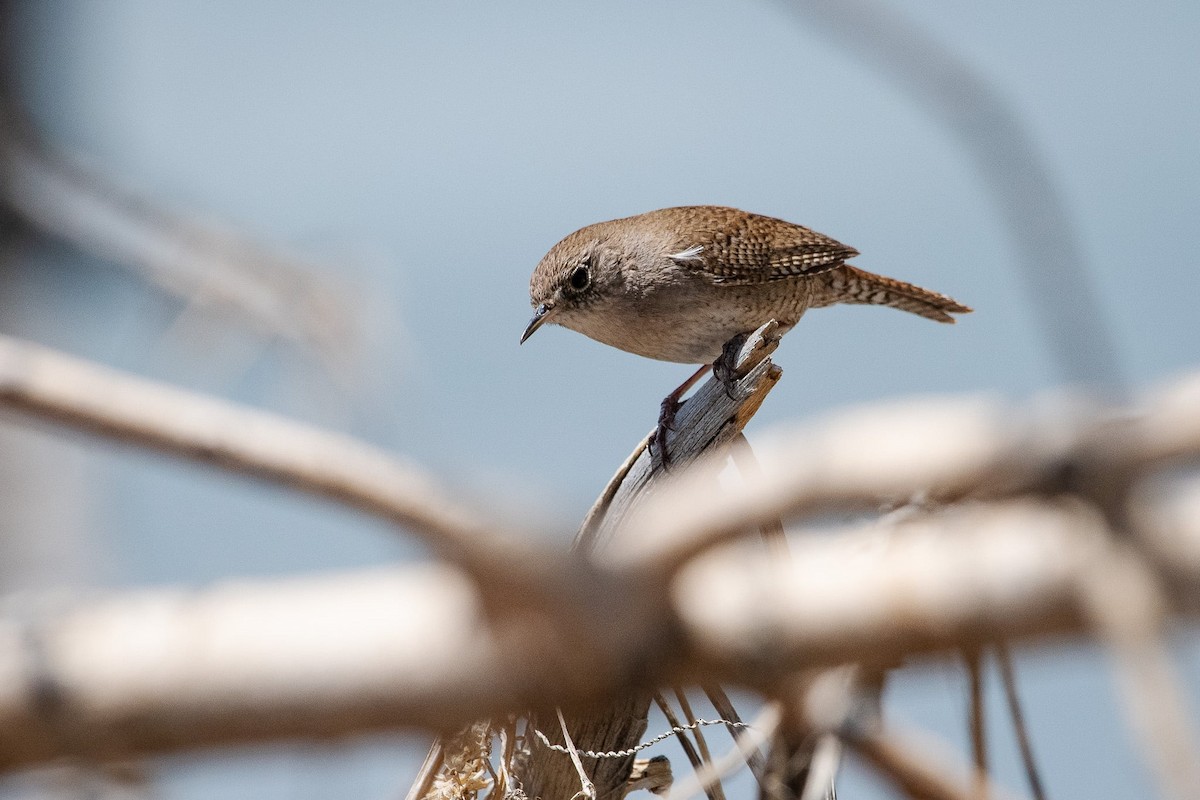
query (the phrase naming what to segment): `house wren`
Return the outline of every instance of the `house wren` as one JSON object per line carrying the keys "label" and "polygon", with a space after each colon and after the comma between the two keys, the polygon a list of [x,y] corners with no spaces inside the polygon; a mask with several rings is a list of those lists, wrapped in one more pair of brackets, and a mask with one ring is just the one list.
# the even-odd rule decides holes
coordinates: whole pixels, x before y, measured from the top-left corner
{"label": "house wren", "polygon": [[[545,323],[556,323],[617,348],[653,359],[706,365],[722,356],[724,344],[774,318],[783,333],[792,328],[808,309],[841,303],[886,305],[941,322],[954,323],[953,314],[972,310],[948,297],[910,284],[868,272],[844,263],[859,252],[820,233],[786,221],[726,207],[694,206],[665,209],[583,227],[556,244],[535,268],[529,284],[534,315],[521,337],[522,343]],[[659,442],[682,393],[704,373],[705,366],[663,402]]]}

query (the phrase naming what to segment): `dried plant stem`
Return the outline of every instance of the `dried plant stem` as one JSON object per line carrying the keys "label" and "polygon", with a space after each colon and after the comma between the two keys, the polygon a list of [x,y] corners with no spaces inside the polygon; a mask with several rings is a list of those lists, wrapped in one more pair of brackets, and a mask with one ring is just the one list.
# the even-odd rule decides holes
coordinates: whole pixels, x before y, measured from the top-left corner
{"label": "dried plant stem", "polygon": [[[702,758],[687,735],[686,731],[681,730],[675,734],[694,771],[698,771],[712,759]],[[654,700],[670,726],[678,729],[681,725],[679,717],[675,714],[667,698],[660,692],[655,692]],[[718,800],[723,797],[719,784],[711,784],[704,787],[705,794],[711,800]]]}
{"label": "dried plant stem", "polygon": [[989,772],[986,733],[986,716],[984,690],[984,668],[981,652],[978,648],[971,648],[963,652],[969,686],[969,707],[968,714],[972,759],[976,777],[974,796],[979,800],[987,800],[986,782],[979,779],[987,776]]}
{"label": "dried plant stem", "polygon": [[985,776],[976,775],[970,784],[964,779],[953,780],[945,758],[940,758],[912,742],[920,737],[891,733],[874,732],[859,734],[845,734],[842,739],[850,749],[914,800],[972,800],[975,796],[976,787],[982,784],[989,797],[998,800],[1008,797]]}
{"label": "dried plant stem", "polygon": [[571,738],[566,721],[560,708],[555,708],[565,744],[569,751],[570,757],[580,780],[581,788],[572,798],[583,796],[587,800],[596,800],[596,790],[595,786],[588,776],[580,759],[579,753]]}
{"label": "dried plant stem", "polygon": [[[704,692],[722,719],[726,720],[730,723],[741,723],[742,720],[727,694],[721,686],[709,684],[703,687]],[[747,766],[761,786],[765,762],[763,754],[757,750],[747,752]],[[736,743],[748,733],[744,727],[728,723],[726,727],[731,739]]]}
{"label": "dried plant stem", "polygon": [[[686,692],[679,687],[675,687],[674,692],[684,717],[690,725],[695,723],[697,719],[686,696]],[[701,727],[694,727],[692,732],[696,740],[696,744],[702,761],[711,763],[712,757]],[[716,795],[723,798],[723,794],[718,784]]]}
{"label": "dried plant stem", "polygon": [[1036,761],[1027,723],[1017,689],[1013,659],[1007,643],[1001,640],[995,646],[998,667],[1005,696],[1030,790],[1034,800],[1046,800],[1044,785]]}
{"label": "dried plant stem", "polygon": [[687,800],[741,766],[747,759],[750,753],[762,747],[774,734],[782,720],[783,713],[781,703],[771,702],[766,705],[749,727],[747,735],[736,741],[733,749],[720,758],[704,765],[685,781],[677,783],[666,800]]}

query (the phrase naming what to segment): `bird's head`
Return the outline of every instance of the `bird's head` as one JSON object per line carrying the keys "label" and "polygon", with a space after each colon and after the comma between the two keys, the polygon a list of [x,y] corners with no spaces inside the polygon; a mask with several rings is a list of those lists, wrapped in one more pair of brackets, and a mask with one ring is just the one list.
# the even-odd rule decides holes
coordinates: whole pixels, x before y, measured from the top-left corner
{"label": "bird's head", "polygon": [[623,246],[619,236],[614,236],[602,223],[579,230],[560,241],[541,259],[530,278],[530,300],[535,312],[521,338],[522,343],[544,324],[555,323],[572,328],[586,316],[603,311],[606,305],[623,294],[625,287],[624,265],[629,255],[628,249]]}

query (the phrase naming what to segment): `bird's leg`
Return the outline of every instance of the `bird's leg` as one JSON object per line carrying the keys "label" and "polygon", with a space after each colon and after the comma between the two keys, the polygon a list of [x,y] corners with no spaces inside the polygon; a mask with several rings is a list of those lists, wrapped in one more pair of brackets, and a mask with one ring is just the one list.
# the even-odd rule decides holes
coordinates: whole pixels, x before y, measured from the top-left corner
{"label": "bird's leg", "polygon": [[721,381],[730,400],[736,400],[733,388],[738,378],[737,365],[739,354],[750,333],[743,333],[734,336],[724,344],[721,355],[711,364],[714,377]]}
{"label": "bird's leg", "polygon": [[663,466],[669,467],[670,459],[667,447],[667,430],[674,430],[675,417],[682,404],[681,397],[710,369],[710,365],[703,365],[662,401],[656,430],[650,442],[652,447],[657,446]]}

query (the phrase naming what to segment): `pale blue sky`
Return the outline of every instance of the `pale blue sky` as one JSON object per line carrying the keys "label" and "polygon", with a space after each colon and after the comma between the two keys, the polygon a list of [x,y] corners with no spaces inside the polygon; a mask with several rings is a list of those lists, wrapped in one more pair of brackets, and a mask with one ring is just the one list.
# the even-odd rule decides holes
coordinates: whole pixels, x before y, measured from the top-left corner
{"label": "pale blue sky", "polygon": [[[815,311],[786,338],[775,359],[786,373],[748,432],[857,403],[910,394],[982,391],[1020,400],[1059,382],[1022,293],[1008,236],[964,149],[922,109],[778,2],[469,3],[465,2],[272,2],[114,0],[27,4],[26,81],[37,117],[53,139],[164,201],[226,221],[325,263],[359,299],[362,356],[349,389],[296,355],[276,349],[235,369],[246,339],[217,321],[199,343],[163,337],[180,308],[124,274],[58,245],[31,249],[19,316],[3,330],[137,372],[343,429],[419,460],[478,498],[524,509],[564,539],[616,466],[655,420],[659,401],[690,368],[638,359],[561,329],[546,329],[520,349],[516,341],[528,317],[527,274],[552,243],[581,225],[672,204],[731,204],[809,225],[861,250],[858,265],[954,295],[977,310],[952,329],[888,310],[852,307]],[[995,82],[1024,118],[1066,202],[1123,365],[1137,387],[1198,365],[1200,137],[1200,3],[1120,0],[986,4],[920,0],[904,4],[911,17]],[[382,526],[279,490],[152,457],[81,442],[68,448],[92,480],[92,584],[188,583],[353,567],[412,556],[413,548]],[[1055,799],[1148,795],[1123,733],[1106,664],[1085,649],[1042,650],[1021,659],[1034,735]],[[163,797],[392,797],[405,788],[414,759],[378,742],[325,749],[269,749],[225,760],[170,759],[162,772]],[[898,677],[890,706],[899,715],[961,739],[962,680],[940,666]],[[1193,687],[1200,672],[1196,647],[1181,647]],[[1020,787],[1015,761],[1005,750],[1001,776]],[[1009,737],[997,714],[995,740]]]}

